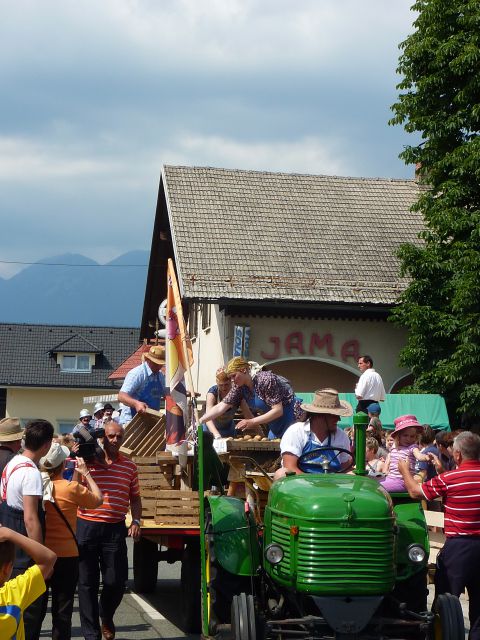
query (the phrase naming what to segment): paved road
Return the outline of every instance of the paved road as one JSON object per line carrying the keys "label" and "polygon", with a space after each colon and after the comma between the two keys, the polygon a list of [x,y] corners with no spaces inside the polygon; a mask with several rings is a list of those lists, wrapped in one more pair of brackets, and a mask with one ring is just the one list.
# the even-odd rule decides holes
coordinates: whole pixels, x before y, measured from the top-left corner
{"label": "paved road", "polygon": [[[163,562],[159,566],[159,576],[157,588],[154,594],[140,597],[130,591],[126,594],[116,615],[115,621],[117,629],[116,640],[149,640],[159,638],[174,640],[186,638],[190,640],[198,640],[199,636],[189,636],[181,631],[180,580],[180,563],[169,565]],[[76,597],[74,606],[72,639],[82,639],[79,617],[78,602]],[[51,618],[48,613],[44,623],[41,638],[51,638]],[[131,541],[129,541],[130,572],[130,580],[133,580],[132,567]]]}

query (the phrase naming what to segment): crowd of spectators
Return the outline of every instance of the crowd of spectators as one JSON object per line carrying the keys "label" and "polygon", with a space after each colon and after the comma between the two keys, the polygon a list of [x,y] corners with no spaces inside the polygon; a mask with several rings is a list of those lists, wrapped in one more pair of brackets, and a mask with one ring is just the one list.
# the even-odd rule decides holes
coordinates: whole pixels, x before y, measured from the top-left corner
{"label": "crowd of spectators", "polygon": [[[96,406],[92,416],[87,410],[82,410],[78,427],[71,435],[55,436],[52,424],[45,420],[32,420],[23,429],[18,418],[7,418],[0,421],[0,463],[3,467],[0,486],[0,638],[39,640],[50,594],[52,618],[51,639],[68,640],[71,636],[71,621],[74,595],[78,586],[79,604],[82,632],[85,640],[115,640],[114,614],[122,599],[127,578],[127,557],[126,536],[138,541],[140,534],[141,503],[136,465],[120,452],[125,429],[110,415],[105,418],[105,407]],[[80,457],[82,429],[93,436],[94,446],[83,450],[90,456]],[[130,510],[132,523],[126,528],[126,514]],[[102,438],[96,436],[101,425]]]}

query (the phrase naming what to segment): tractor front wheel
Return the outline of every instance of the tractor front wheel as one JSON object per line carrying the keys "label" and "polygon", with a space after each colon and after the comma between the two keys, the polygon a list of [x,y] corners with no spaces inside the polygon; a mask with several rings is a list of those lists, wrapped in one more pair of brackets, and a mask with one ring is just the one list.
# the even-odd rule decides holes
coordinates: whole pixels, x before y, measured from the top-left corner
{"label": "tractor front wheel", "polygon": [[465,640],[465,631],[463,613],[461,605],[458,597],[446,593],[438,596],[435,601],[433,609],[435,616],[433,633],[431,636],[432,640],[440,640],[444,639],[453,640]]}
{"label": "tractor front wheel", "polygon": [[231,617],[231,627],[233,640],[256,640],[257,636],[255,608],[253,596],[242,593],[239,595],[235,595],[232,600]]}

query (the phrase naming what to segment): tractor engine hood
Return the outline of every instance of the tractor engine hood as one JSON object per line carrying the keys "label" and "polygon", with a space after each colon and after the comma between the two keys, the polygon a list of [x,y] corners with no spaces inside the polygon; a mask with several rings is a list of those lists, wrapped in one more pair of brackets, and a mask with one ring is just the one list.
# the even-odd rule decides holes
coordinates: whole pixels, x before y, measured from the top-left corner
{"label": "tractor engine hood", "polygon": [[393,508],[391,499],[387,492],[383,490],[377,481],[367,477],[339,474],[305,474],[287,477],[274,483],[270,491],[268,503],[269,508],[277,514],[300,518],[304,520],[321,520],[332,519],[340,523],[343,519],[365,519],[372,520],[388,518],[393,516]]}

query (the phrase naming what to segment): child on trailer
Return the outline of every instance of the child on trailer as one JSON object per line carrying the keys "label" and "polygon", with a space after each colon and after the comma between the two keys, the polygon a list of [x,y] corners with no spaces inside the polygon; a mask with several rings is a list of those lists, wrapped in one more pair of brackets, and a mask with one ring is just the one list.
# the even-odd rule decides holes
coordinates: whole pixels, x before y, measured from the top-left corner
{"label": "child on trailer", "polygon": [[394,421],[395,427],[393,434],[394,444],[387,457],[385,464],[385,468],[386,478],[380,481],[384,489],[390,492],[404,492],[406,489],[403,479],[398,469],[398,463],[399,459],[403,459],[408,462],[412,476],[415,472],[416,460],[427,461],[431,459],[430,454],[421,454],[418,442],[419,435],[422,430],[422,426],[414,415],[405,415],[396,418]]}

